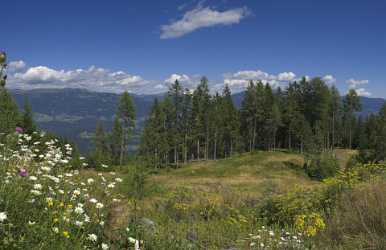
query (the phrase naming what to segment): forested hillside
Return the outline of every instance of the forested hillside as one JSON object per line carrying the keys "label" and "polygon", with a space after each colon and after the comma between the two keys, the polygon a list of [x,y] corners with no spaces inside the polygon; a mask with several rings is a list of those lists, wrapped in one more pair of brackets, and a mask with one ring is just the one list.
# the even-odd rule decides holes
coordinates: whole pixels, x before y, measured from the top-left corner
{"label": "forested hillside", "polygon": [[155,100],[143,132],[139,152],[148,161],[150,166],[159,167],[188,162],[194,160],[226,158],[237,152],[250,152],[254,150],[264,150],[273,151],[279,148],[284,148],[302,153],[314,153],[327,151],[339,147],[352,149],[357,148],[365,149],[376,143],[367,139],[374,133],[381,133],[383,122],[377,118],[375,113],[363,117],[357,114],[363,110],[361,99],[353,88],[342,98],[336,86],[328,86],[321,78],[305,79],[289,83],[288,87],[274,89],[268,84],[264,84],[260,81],[255,82],[251,81],[242,96],[240,108],[233,101],[230,89],[226,84],[222,93],[210,94],[208,84],[208,79],[203,77],[200,83],[193,92],[185,90],[183,86],[177,81],[171,86],[167,96],[162,100]]}
{"label": "forested hillside", "polygon": [[[34,113],[34,119],[39,126],[43,129],[68,138],[76,143],[82,152],[86,152],[92,148],[92,137],[95,131],[95,127],[98,120],[103,121],[106,128],[111,129],[113,122],[113,118],[116,104],[119,98],[119,94],[93,92],[80,89],[49,89],[21,90],[11,89],[10,91],[16,102],[19,108],[23,107],[26,96]],[[137,118],[133,141],[130,143],[133,150],[139,143],[139,138],[140,132],[143,127],[143,123],[150,111],[152,105],[155,98],[162,100],[164,95],[138,95],[132,94],[136,108],[136,112]],[[384,103],[384,99],[376,98],[361,97],[362,109],[359,114],[365,116],[369,114],[378,112]],[[240,108],[245,92],[231,94],[236,107]]]}

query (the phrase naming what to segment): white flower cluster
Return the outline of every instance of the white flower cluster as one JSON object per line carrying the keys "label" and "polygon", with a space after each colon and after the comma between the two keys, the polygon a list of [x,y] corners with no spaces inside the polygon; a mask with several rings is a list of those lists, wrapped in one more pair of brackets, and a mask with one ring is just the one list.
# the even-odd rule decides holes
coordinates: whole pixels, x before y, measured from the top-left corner
{"label": "white flower cluster", "polygon": [[[78,170],[68,170],[75,166],[69,166],[72,159],[73,148],[69,144],[59,147],[57,139],[48,139],[44,133],[40,134],[35,133],[31,136],[24,134],[16,134],[16,146],[10,147],[4,144],[0,145],[0,197],[13,197],[3,195],[1,192],[11,192],[28,194],[25,202],[32,204],[37,208],[45,208],[31,214],[24,226],[33,227],[46,220],[54,218],[52,222],[52,232],[65,238],[82,237],[78,235],[71,235],[72,231],[81,229],[87,239],[86,248],[93,248],[109,249],[109,245],[103,242],[103,229],[107,215],[107,209],[111,203],[120,201],[112,192],[118,182],[122,182],[121,178],[115,178],[115,173],[111,172],[90,177],[89,173],[83,174]],[[0,223],[10,223],[17,224],[7,212],[14,208],[7,206],[13,202],[0,198],[0,207],[6,211],[0,211]],[[20,218],[30,211],[18,211]],[[3,240],[0,233],[0,243]]]}
{"label": "white flower cluster", "polygon": [[277,232],[276,231],[267,229],[264,225],[259,229],[258,229],[256,234],[249,234],[249,237],[245,239],[249,244],[249,249],[257,249],[261,250],[266,249],[307,249],[304,245],[304,241],[302,239],[302,234],[298,233],[294,234],[284,230]]}

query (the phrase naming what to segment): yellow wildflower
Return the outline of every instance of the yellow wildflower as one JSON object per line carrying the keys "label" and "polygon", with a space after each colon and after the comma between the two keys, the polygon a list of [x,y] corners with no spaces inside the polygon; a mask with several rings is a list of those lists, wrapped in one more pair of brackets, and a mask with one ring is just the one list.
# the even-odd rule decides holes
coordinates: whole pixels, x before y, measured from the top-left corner
{"label": "yellow wildflower", "polygon": [[63,235],[65,238],[69,238],[70,237],[70,233],[67,231],[63,231]]}

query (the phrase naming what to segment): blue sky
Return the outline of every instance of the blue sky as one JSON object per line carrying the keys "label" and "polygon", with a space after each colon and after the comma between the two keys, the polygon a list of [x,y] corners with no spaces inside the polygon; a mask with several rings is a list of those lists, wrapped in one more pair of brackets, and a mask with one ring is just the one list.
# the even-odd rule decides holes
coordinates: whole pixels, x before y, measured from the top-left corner
{"label": "blue sky", "polygon": [[15,1],[2,2],[2,24],[0,40],[0,48],[6,50],[12,63],[8,71],[10,78],[8,87],[19,88],[66,87],[82,87],[98,91],[118,92],[126,89],[138,93],[154,93],[164,91],[172,80],[179,79],[189,87],[194,87],[201,75],[207,75],[214,90],[227,83],[236,91],[241,90],[248,79],[259,79],[277,85],[285,85],[287,81],[296,79],[304,75],[325,77],[328,82],[333,83],[344,93],[349,87],[356,88],[361,94],[376,97],[386,97],[386,14],[386,0],[363,0],[317,1],[309,0],[233,1],[227,0],[209,1],[144,1],[126,0],[104,1],[94,0],[40,1]]}

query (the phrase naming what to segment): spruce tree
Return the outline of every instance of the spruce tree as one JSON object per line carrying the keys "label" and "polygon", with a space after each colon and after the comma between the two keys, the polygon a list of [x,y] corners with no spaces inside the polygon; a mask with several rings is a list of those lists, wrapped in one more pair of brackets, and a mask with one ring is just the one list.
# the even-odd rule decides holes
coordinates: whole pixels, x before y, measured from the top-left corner
{"label": "spruce tree", "polygon": [[334,85],[330,89],[330,97],[331,95],[329,107],[330,124],[331,144],[331,148],[334,149],[336,145],[339,145],[341,141],[341,132],[342,108],[342,104],[341,97],[338,90]]}
{"label": "spruce tree", "polygon": [[24,111],[22,114],[22,126],[25,132],[29,134],[31,134],[36,130],[36,126],[33,120],[33,115],[31,107],[29,103],[28,98],[25,98],[24,103]]}
{"label": "spruce tree", "polygon": [[352,146],[353,131],[355,120],[355,118],[354,113],[359,111],[361,110],[361,106],[360,99],[355,90],[354,89],[350,89],[348,93],[345,97],[343,101],[344,117],[343,116],[345,127],[346,141],[347,145],[351,150]]}
{"label": "spruce tree", "polygon": [[0,51],[0,134],[8,134],[14,132],[15,128],[20,122],[20,116],[18,108],[11,95],[5,88],[6,82],[7,77],[5,73],[5,70],[7,66],[7,57],[5,52]]}
{"label": "spruce tree", "polygon": [[244,95],[244,99],[242,101],[240,113],[241,122],[241,126],[242,136],[245,140],[244,142],[246,150],[250,152],[255,148],[256,126],[256,115],[257,110],[256,97],[256,90],[254,82],[250,81]]}
{"label": "spruce tree", "polygon": [[112,131],[110,137],[110,149],[112,156],[114,165],[115,164],[120,164],[120,156],[122,155],[121,151],[122,149],[121,145],[122,141],[123,131],[121,123],[118,117],[119,116],[115,116],[113,124]]}
{"label": "spruce tree", "polygon": [[192,130],[194,139],[196,143],[196,158],[200,160],[201,154],[201,150],[202,142],[204,142],[204,151],[203,153],[204,159],[208,159],[209,134],[209,112],[208,112],[210,104],[210,97],[209,93],[208,80],[206,77],[202,77],[200,83],[195,90],[193,94],[192,105],[192,126],[193,126]]}
{"label": "spruce tree", "polygon": [[120,162],[119,160],[120,165],[122,165],[124,160],[124,157],[127,156],[128,152],[129,139],[134,129],[135,125],[135,110],[132,98],[126,90],[121,96],[119,100],[117,111],[117,115],[121,123],[122,129],[121,147],[120,152]]}

